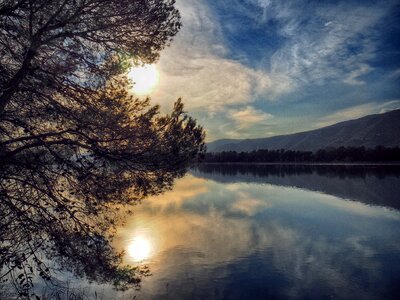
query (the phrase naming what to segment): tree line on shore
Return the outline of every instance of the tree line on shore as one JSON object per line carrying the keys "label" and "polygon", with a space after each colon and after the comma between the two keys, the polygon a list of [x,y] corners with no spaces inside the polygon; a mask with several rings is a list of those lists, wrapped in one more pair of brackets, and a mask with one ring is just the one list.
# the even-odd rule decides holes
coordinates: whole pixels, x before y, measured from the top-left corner
{"label": "tree line on shore", "polygon": [[374,148],[367,148],[363,146],[361,147],[344,147],[321,149],[314,152],[310,151],[300,151],[280,149],[276,150],[261,149],[248,152],[224,151],[222,152],[206,153],[203,162],[280,162],[365,162],[387,162],[400,161],[400,147],[391,147],[377,146]]}

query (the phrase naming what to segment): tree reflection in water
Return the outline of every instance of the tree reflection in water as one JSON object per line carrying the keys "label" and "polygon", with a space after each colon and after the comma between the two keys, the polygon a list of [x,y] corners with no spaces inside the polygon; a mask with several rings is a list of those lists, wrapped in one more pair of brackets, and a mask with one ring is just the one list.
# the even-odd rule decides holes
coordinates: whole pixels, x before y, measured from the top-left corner
{"label": "tree reflection in water", "polygon": [[31,204],[9,201],[0,201],[0,261],[2,285],[15,289],[18,295],[24,297],[32,296],[34,285],[38,283],[38,276],[47,284],[55,284],[62,290],[62,285],[56,277],[57,271],[68,271],[79,277],[85,277],[89,280],[101,283],[112,283],[117,289],[126,289],[132,287],[138,287],[141,277],[147,275],[149,271],[145,268],[141,269],[127,266],[121,268],[121,261],[122,253],[115,252],[110,243],[112,239],[114,226],[124,218],[119,215],[120,207],[105,206],[100,210],[90,212],[82,203],[76,202],[74,211],[67,212],[49,203]]}
{"label": "tree reflection in water", "polygon": [[[0,140],[0,278],[3,288],[14,290],[16,295],[23,298],[36,297],[35,291],[41,283],[62,288],[56,279],[59,270],[71,272],[75,278],[84,277],[91,281],[113,284],[118,289],[137,287],[143,275],[148,274],[148,270],[121,266],[122,254],[115,252],[111,244],[116,225],[123,220],[125,206],[136,203],[150,195],[157,195],[172,187],[174,180],[184,175],[191,161],[195,160],[204,150],[204,132],[193,119],[184,113],[182,103],[177,101],[172,112],[167,115],[161,115],[157,107],[149,107],[149,100],[132,100],[123,85],[120,90],[114,90],[110,93],[116,98],[115,103],[106,97],[91,100],[96,108],[92,114],[81,110],[77,126],[90,132],[84,134],[86,140],[78,136],[74,142],[69,139],[60,144],[58,140],[51,142],[33,142],[28,145],[19,145],[17,151],[8,145],[12,142]],[[13,138],[17,143],[26,138],[30,141],[31,137]],[[115,106],[117,111],[107,108],[110,103]],[[129,110],[123,103],[135,106]],[[97,108],[106,115],[98,114]]]}
{"label": "tree reflection in water", "polygon": [[359,201],[367,204],[384,206],[400,210],[400,204],[398,200],[398,181],[400,177],[400,165],[386,165],[372,164],[368,165],[354,164],[309,165],[296,164],[292,165],[266,164],[201,164],[191,170],[193,174],[220,182],[252,182],[267,183],[281,186],[294,187],[321,192],[342,198]]}
{"label": "tree reflection in water", "polygon": [[[0,204],[0,298],[34,298],[39,295],[41,286],[56,289],[58,295],[63,295],[63,289],[69,288],[62,283],[68,273],[75,278],[84,278],[89,281],[101,284],[112,284],[117,290],[125,290],[131,288],[138,288],[143,276],[149,275],[149,270],[145,267],[122,266],[122,252],[117,252],[111,245],[116,226],[121,224],[130,211],[126,199],[123,194],[114,194],[114,200],[93,202],[85,195],[73,195],[56,191],[63,184],[54,179],[47,177],[41,178],[37,171],[30,180],[23,179],[30,174],[21,172],[18,178],[4,175],[2,179],[3,186]],[[163,174],[159,173],[154,179],[149,176],[141,188],[145,191],[138,193],[140,187],[136,186],[136,194],[144,198],[145,194],[157,194],[171,187],[175,178],[180,177],[185,173],[185,168],[181,167],[174,171],[163,170]],[[133,203],[138,203],[139,197],[130,195],[129,199],[137,197]],[[36,183],[34,190],[29,186]],[[147,254],[137,253],[141,257]],[[133,192],[128,189],[124,193]],[[52,181],[50,185],[46,180]]]}

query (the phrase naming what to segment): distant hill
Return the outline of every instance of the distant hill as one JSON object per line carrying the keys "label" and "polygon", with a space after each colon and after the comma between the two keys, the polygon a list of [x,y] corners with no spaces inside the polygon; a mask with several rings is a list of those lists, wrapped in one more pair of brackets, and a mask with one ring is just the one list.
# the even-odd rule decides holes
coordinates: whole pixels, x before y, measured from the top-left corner
{"label": "distant hill", "polygon": [[272,150],[276,149],[295,150],[314,151],[331,147],[365,146],[367,148],[373,148],[379,145],[387,147],[393,147],[400,146],[400,109],[384,113],[366,116],[358,119],[346,121],[318,129],[309,131],[286,135],[275,136],[266,138],[234,140],[235,139],[227,139],[217,140],[207,144],[207,151],[212,152],[231,151],[244,152],[260,149],[268,149]]}

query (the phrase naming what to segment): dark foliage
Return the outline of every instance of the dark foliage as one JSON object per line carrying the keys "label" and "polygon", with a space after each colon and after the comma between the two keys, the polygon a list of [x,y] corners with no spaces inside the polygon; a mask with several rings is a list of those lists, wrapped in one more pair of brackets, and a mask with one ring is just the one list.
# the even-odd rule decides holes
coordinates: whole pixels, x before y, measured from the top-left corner
{"label": "dark foliage", "polygon": [[343,147],[327,149],[322,149],[315,152],[307,151],[298,151],[279,149],[281,150],[268,150],[266,149],[249,152],[244,152],[228,151],[212,153],[206,153],[204,161],[207,162],[260,162],[283,163],[288,162],[292,163],[301,162],[389,162],[400,161],[400,147],[390,148],[378,146],[372,149],[368,149],[364,147]]}
{"label": "dark foliage", "polygon": [[173,0],[0,0],[0,268],[0,279],[4,284],[15,288],[17,297],[26,298],[33,297],[32,288],[38,276],[48,283],[57,283],[49,263],[58,262],[54,268],[72,271],[75,275],[102,282],[111,282],[121,289],[139,285],[141,275],[146,275],[148,271],[121,266],[121,255],[111,247],[112,230],[121,218],[123,205],[134,203],[150,195],[158,194],[171,187],[175,178],[183,175],[190,162],[203,153],[204,131],[194,120],[184,113],[181,101],[177,101],[171,114],[161,115],[157,106],[151,107],[148,99],[136,99],[127,92],[129,84],[123,75],[129,65],[129,61],[150,63],[157,59],[160,51],[169,43],[180,27],[179,13],[174,7]]}
{"label": "dark foliage", "polygon": [[[159,53],[181,26],[178,11],[173,7],[174,1],[167,0],[1,0],[0,5],[0,111],[3,119],[14,115],[22,109],[54,109],[56,105],[62,105],[60,98],[79,103],[82,94],[91,94],[93,90],[104,85],[109,77],[119,72],[122,65],[117,61],[120,56],[128,56],[146,63],[152,62],[158,57]],[[112,67],[104,62],[114,61]]]}

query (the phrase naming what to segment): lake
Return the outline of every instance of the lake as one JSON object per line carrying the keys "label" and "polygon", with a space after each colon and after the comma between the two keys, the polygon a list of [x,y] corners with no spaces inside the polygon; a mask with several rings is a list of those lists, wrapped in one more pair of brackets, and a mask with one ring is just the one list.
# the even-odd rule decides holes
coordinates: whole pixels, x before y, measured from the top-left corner
{"label": "lake", "polygon": [[144,264],[150,267],[152,275],[144,279],[140,291],[120,293],[105,291],[106,298],[130,299],[133,294],[139,299],[295,299],[396,299],[400,292],[400,167],[366,166],[294,166],[260,165],[222,165],[204,164],[194,168],[184,177],[177,181],[172,191],[147,200],[134,208],[135,212],[118,231],[114,244],[117,248],[126,250],[125,262],[129,264]]}

